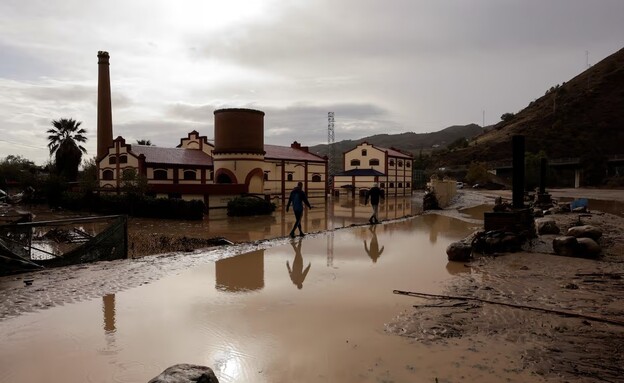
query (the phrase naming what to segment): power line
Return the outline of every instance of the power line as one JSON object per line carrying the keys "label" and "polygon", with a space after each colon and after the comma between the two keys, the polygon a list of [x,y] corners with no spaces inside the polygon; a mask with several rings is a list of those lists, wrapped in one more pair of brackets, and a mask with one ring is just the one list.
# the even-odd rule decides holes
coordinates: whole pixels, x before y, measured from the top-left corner
{"label": "power line", "polygon": [[5,142],[12,145],[16,145],[24,147],[42,150],[43,149],[43,150],[47,149],[46,147],[42,148],[43,147],[37,146],[33,146],[20,143],[3,139],[0,139],[0,141]]}

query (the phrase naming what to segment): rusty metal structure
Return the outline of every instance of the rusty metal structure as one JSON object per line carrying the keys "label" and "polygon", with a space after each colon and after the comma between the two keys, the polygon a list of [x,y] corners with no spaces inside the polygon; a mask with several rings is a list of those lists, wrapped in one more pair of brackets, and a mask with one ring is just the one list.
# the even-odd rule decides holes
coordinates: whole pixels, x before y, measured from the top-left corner
{"label": "rusty metal structure", "polygon": [[127,258],[128,251],[127,230],[127,216],[117,216],[86,217],[34,222],[29,222],[23,217],[8,223],[0,224],[0,275],[6,275],[46,268],[101,261]]}

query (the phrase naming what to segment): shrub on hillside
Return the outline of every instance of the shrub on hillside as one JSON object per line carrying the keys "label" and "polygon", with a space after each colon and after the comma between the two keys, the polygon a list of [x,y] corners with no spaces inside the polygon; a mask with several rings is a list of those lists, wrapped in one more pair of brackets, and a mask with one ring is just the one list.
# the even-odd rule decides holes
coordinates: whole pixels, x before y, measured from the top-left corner
{"label": "shrub on hillside", "polygon": [[248,196],[238,197],[228,202],[227,209],[229,216],[241,216],[264,215],[270,214],[276,209],[276,205],[273,203],[256,197]]}

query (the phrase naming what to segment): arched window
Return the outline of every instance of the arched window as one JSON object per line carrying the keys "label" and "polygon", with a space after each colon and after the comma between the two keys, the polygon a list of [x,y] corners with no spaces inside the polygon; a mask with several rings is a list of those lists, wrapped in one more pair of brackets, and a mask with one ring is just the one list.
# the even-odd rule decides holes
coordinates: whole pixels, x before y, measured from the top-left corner
{"label": "arched window", "polygon": [[378,166],[380,163],[378,159],[370,159],[369,161],[369,165],[372,166]]}
{"label": "arched window", "polygon": [[264,180],[267,181],[269,180],[269,172],[264,172]]}
{"label": "arched window", "polygon": [[158,170],[154,170],[154,179],[157,180],[167,180],[167,171],[163,169],[156,169]]}
{"label": "arched window", "polygon": [[358,159],[353,159],[353,161],[352,159],[350,163],[351,165],[352,166],[359,166],[360,164],[360,160]]}
{"label": "arched window", "polygon": [[361,155],[363,156],[367,156],[367,151],[366,149],[362,149],[361,151]]}
{"label": "arched window", "polygon": [[410,161],[406,161],[406,164],[405,164],[407,168],[410,168],[411,166],[411,162]]}
{"label": "arched window", "polygon": [[222,173],[218,175],[217,179],[217,183],[220,184],[231,184],[232,182],[230,176],[224,173]]}
{"label": "arched window", "polygon": [[287,181],[293,181],[293,173],[288,173],[287,176]]}
{"label": "arched window", "polygon": [[321,182],[322,179],[320,175],[318,174],[313,174],[312,177],[312,182]]}
{"label": "arched window", "polygon": [[390,188],[394,188],[394,184],[392,181],[389,186]]}
{"label": "arched window", "polygon": [[407,186],[409,189],[410,185],[410,182],[407,182],[406,184],[406,188]]}
{"label": "arched window", "polygon": [[184,180],[196,180],[197,178],[196,171],[194,170],[184,170],[183,176]]}
{"label": "arched window", "polygon": [[119,161],[120,165],[122,163],[127,163],[127,155],[122,155],[119,157]]}
{"label": "arched window", "polygon": [[402,182],[399,182],[398,184],[398,188],[402,188],[403,186]]}
{"label": "arched window", "polygon": [[394,166],[395,164],[394,160],[390,160],[389,162],[389,166]]}
{"label": "arched window", "polygon": [[114,175],[113,170],[109,170],[104,170],[102,174],[103,181],[104,180],[112,180],[114,179]]}
{"label": "arched window", "polygon": [[109,164],[116,164],[117,162],[117,157],[113,155],[109,157]]}
{"label": "arched window", "polygon": [[385,182],[381,182],[380,184],[380,188],[385,188]]}
{"label": "arched window", "polygon": [[398,163],[398,167],[403,167],[403,162],[399,160]]}

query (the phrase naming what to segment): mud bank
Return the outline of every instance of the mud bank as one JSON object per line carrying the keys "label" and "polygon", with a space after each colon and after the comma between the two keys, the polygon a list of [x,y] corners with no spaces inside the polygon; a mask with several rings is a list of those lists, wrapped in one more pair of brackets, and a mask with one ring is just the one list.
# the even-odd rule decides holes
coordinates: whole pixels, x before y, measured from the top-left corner
{"label": "mud bank", "polygon": [[[555,311],[564,311],[622,322],[623,325],[605,323],[587,318],[574,318],[522,308],[515,308],[469,300],[427,299],[404,297],[414,302],[414,309],[405,311],[386,326],[388,331],[426,344],[447,347],[450,351],[462,348],[466,355],[455,362],[462,368],[474,366],[475,355],[483,356],[479,364],[484,371],[495,372],[503,361],[508,366],[506,379],[511,379],[522,371],[531,373],[534,380],[581,382],[596,381],[619,382],[624,374],[624,304],[620,299],[624,291],[624,217],[593,211],[588,216],[571,213],[551,215],[563,232],[579,221],[602,228],[603,236],[600,241],[604,255],[597,260],[562,257],[552,254],[551,246],[553,235],[540,237],[533,241],[530,251],[478,258],[470,264],[457,264],[458,274],[447,286],[445,294],[507,303],[523,306],[532,306]],[[442,214],[460,214],[446,211]]]}

